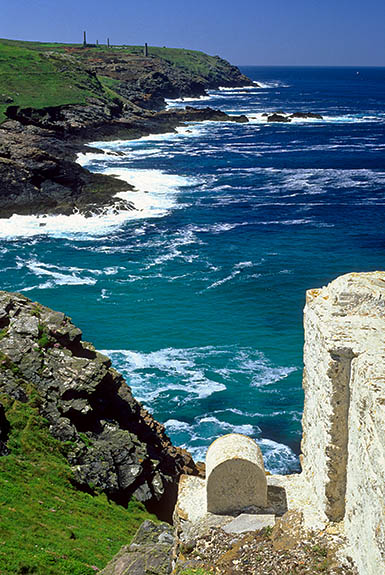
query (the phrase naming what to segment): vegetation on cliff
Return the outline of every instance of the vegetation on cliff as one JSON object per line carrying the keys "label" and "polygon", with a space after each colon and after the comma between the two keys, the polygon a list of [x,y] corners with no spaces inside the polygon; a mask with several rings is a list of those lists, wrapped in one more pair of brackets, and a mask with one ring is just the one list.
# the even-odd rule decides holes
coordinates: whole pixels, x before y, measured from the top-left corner
{"label": "vegetation on cliff", "polygon": [[152,96],[156,96],[156,107],[161,105],[160,96],[176,96],[191,93],[203,93],[205,88],[222,83],[250,83],[241,73],[222,58],[191,50],[151,47],[147,58],[143,56],[143,48],[136,46],[122,46],[108,48],[104,46],[92,46],[84,48],[78,45],[15,41],[0,39],[0,122],[11,116],[14,108],[30,108],[39,109],[72,105],[124,103],[133,96],[143,104],[146,99],[154,100]]}
{"label": "vegetation on cliff", "polygon": [[102,568],[124,544],[128,544],[141,522],[151,517],[142,504],[132,499],[126,509],[109,500],[105,494],[91,494],[76,488],[73,474],[65,455],[73,447],[70,442],[64,443],[54,439],[49,431],[48,421],[41,417],[38,412],[39,397],[33,392],[30,401],[23,403],[4,394],[0,395],[10,427],[7,443],[8,455],[0,457],[0,575],[89,575]]}
{"label": "vegetation on cliff", "polygon": [[81,340],[81,332],[63,313],[55,312],[20,295],[0,291],[0,575],[32,574],[45,575],[86,575],[104,566],[122,545],[127,543],[141,521],[151,516],[144,508],[169,519],[174,505],[179,475],[185,471],[196,472],[194,463],[188,453],[172,446],[161,425],[154,420],[133,397],[123,377],[110,367],[110,360],[97,352],[93,346]]}

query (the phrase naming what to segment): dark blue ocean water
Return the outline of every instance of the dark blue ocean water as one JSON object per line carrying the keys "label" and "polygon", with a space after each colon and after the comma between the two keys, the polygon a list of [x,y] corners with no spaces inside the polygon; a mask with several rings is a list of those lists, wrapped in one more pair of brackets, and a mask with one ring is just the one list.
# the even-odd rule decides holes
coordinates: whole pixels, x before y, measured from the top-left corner
{"label": "dark blue ocean water", "polygon": [[[29,297],[69,314],[84,331],[84,337],[109,354],[135,393],[165,426],[175,443],[188,447],[197,458],[202,456],[208,444],[220,434],[238,430],[259,440],[269,471],[288,472],[297,469],[303,400],[301,385],[303,333],[302,314],[306,289],[320,287],[345,272],[385,269],[385,69],[249,68],[242,70],[261,85],[257,88],[212,91],[209,100],[174,102],[170,105],[214,106],[232,113],[247,113],[249,124],[213,123],[194,124],[170,134],[101,145],[106,153],[79,158],[93,171],[108,171],[135,184],[139,191],[127,194],[141,210],[86,219],[81,216],[39,218],[19,217],[0,221],[0,288],[23,292]],[[269,125],[262,113],[279,110],[320,112],[324,120]]]}

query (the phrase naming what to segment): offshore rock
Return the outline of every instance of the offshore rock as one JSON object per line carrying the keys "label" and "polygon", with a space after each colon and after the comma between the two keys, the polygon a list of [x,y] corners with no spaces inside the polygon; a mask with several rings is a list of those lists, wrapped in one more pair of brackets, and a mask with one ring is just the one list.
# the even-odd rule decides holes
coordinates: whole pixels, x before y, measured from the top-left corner
{"label": "offshore rock", "polygon": [[292,121],[292,119],[323,119],[322,115],[318,113],[306,112],[297,112],[290,114],[285,113],[281,110],[272,114],[262,114],[267,117],[267,122],[275,122],[288,123]]}
{"label": "offshore rock", "polygon": [[323,117],[322,115],[318,113],[306,112],[295,112],[297,113],[290,114],[291,119],[292,118],[307,119],[323,119]]}
{"label": "offshore rock", "polygon": [[267,120],[269,122],[277,122],[286,123],[291,122],[291,119],[287,116],[281,114],[275,113],[274,114],[268,115]]}
{"label": "offshore rock", "polygon": [[19,294],[0,292],[0,391],[20,401],[26,401],[33,393],[37,393],[40,413],[48,420],[53,437],[72,444],[68,457],[73,469],[75,481],[85,489],[103,491],[112,499],[124,505],[133,495],[161,517],[169,520],[176,500],[178,478],[183,473],[196,473],[195,464],[188,453],[172,445],[163,428],[134,398],[122,376],[112,368],[110,360],[96,351],[94,347],[81,339],[82,333],[67,316],[33,302]]}

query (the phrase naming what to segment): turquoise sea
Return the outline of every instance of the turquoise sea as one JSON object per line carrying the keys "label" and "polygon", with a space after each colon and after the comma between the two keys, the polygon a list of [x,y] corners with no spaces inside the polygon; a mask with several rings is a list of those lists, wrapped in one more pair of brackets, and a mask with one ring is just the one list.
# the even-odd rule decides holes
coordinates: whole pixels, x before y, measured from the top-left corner
{"label": "turquoise sea", "polygon": [[[114,365],[123,372],[134,393],[165,427],[175,443],[188,448],[197,459],[202,458],[209,443],[221,434],[234,431],[250,435],[260,443],[268,470],[285,473],[297,470],[303,400],[301,381],[303,335],[302,314],[306,289],[323,286],[341,273],[385,269],[385,68],[255,68],[241,69],[259,84],[248,89],[216,89],[206,99],[168,102],[170,106],[212,106],[234,114],[245,113],[251,121],[247,124],[205,122],[178,129],[176,133],[110,143],[92,143],[105,151],[80,157],[79,161],[94,171],[112,173],[134,184],[138,191],[126,194],[140,210],[85,218],[79,215],[40,218],[16,216],[0,222],[0,288],[19,292],[70,315],[89,340],[111,357]],[[324,120],[297,120],[287,124],[268,124],[263,113],[280,110],[287,112],[308,111],[322,113]]]}

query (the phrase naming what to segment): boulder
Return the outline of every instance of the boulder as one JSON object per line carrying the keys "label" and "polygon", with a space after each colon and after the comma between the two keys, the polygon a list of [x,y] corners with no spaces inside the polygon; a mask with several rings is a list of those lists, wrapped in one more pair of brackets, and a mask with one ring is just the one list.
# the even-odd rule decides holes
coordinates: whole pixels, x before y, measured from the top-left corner
{"label": "boulder", "polygon": [[123,546],[120,551],[100,573],[104,575],[170,575],[172,567],[172,551],[174,540],[173,530],[171,526],[165,523],[157,524],[147,519],[139,528],[130,546]]}
{"label": "boulder", "polygon": [[275,524],[275,515],[267,514],[262,515],[250,514],[240,514],[240,515],[224,526],[223,529],[226,533],[231,534],[231,533],[236,534],[258,531],[264,528],[269,527],[273,527]]}

